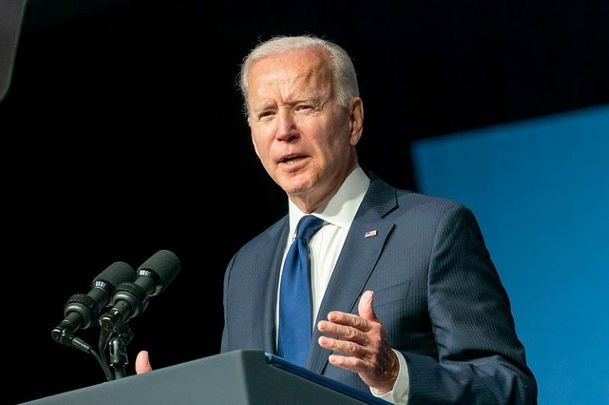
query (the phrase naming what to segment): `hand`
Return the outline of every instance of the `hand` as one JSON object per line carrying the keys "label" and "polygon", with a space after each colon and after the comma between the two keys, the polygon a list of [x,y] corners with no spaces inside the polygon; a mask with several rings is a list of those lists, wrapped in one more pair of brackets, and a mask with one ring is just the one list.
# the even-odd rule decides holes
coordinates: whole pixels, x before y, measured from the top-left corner
{"label": "hand", "polygon": [[376,317],[373,308],[373,291],[367,291],[361,296],[358,307],[358,315],[335,311],[328,313],[328,320],[322,320],[318,324],[319,331],[334,337],[321,336],[318,340],[320,346],[335,352],[329,356],[329,362],[336,366],[356,372],[367,385],[382,394],[392,390],[399,372],[399,361],[389,344],[383,326]]}
{"label": "hand", "polygon": [[136,374],[143,374],[152,371],[152,367],[149,361],[149,355],[147,351],[140,351],[137,356],[136,359],[135,364],[135,368]]}

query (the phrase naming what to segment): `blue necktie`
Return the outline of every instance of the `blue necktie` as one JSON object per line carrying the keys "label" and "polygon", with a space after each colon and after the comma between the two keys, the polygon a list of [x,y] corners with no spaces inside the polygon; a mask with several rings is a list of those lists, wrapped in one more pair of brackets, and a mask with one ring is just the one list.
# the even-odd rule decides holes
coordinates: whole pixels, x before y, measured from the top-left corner
{"label": "blue necktie", "polygon": [[301,366],[305,365],[312,332],[312,313],[308,243],[313,234],[321,228],[323,220],[311,215],[306,215],[299,222],[297,226],[296,237],[289,249],[285,261],[281,279],[280,294],[278,349],[278,354],[285,359],[293,363]]}

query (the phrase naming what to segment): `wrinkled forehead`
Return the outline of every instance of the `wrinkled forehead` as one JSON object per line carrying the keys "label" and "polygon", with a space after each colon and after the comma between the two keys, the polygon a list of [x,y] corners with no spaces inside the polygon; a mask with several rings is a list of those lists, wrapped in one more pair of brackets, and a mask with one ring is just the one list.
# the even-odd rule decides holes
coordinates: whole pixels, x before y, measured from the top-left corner
{"label": "wrinkled forehead", "polygon": [[325,50],[314,47],[305,48],[277,53],[256,60],[251,66],[247,77],[248,85],[248,96],[254,96],[258,93],[279,86],[293,87],[304,86],[321,90],[331,90],[333,83],[332,67],[329,56]]}

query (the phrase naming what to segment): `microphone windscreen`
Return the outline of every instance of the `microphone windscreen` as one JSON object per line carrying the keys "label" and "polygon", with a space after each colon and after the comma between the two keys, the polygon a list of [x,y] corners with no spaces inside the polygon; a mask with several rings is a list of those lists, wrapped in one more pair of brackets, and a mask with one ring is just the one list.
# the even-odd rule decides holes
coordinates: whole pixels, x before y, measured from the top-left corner
{"label": "microphone windscreen", "polygon": [[93,281],[92,287],[100,286],[98,282],[104,282],[110,284],[112,287],[112,289],[116,288],[119,283],[132,281],[136,278],[136,274],[134,270],[130,265],[126,263],[121,261],[117,261],[110,265],[97,276]]}
{"label": "microphone windscreen", "polygon": [[155,295],[161,292],[170,284],[180,271],[181,265],[179,258],[172,252],[168,250],[160,250],[147,259],[138,269],[138,275],[140,270],[149,271],[156,274],[159,279],[161,287],[158,291],[155,291]]}

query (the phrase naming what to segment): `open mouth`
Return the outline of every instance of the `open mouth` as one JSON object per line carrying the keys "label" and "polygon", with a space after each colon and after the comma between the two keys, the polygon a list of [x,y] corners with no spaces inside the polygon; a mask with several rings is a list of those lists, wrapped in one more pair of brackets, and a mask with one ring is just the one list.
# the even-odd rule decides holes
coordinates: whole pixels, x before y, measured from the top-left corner
{"label": "open mouth", "polygon": [[285,164],[289,166],[293,165],[298,162],[303,160],[307,156],[301,155],[289,155],[280,159],[279,162],[281,164]]}

